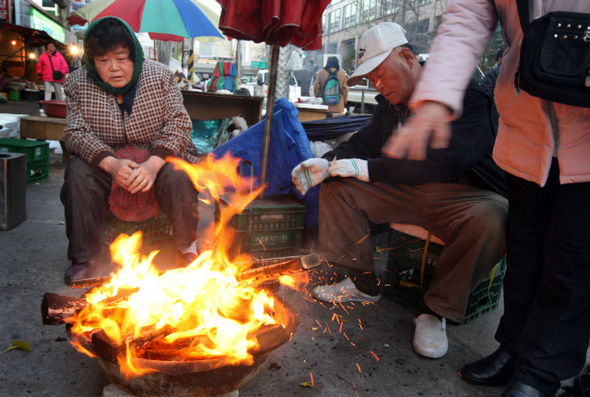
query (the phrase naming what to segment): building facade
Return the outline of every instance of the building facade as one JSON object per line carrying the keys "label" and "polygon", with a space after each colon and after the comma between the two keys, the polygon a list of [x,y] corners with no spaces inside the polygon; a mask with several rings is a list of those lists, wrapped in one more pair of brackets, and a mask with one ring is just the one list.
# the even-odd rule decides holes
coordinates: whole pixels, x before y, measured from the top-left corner
{"label": "building facade", "polygon": [[[406,29],[406,35],[410,43],[415,45],[418,53],[427,52],[433,37],[442,19],[442,15],[448,5],[448,0],[333,0],[324,12],[322,20],[323,30],[323,45],[322,54],[340,54],[343,60],[343,67],[349,74],[354,71],[357,59],[356,50],[358,40],[366,30],[379,23],[388,21],[398,23]],[[312,55],[317,58],[317,54]]]}

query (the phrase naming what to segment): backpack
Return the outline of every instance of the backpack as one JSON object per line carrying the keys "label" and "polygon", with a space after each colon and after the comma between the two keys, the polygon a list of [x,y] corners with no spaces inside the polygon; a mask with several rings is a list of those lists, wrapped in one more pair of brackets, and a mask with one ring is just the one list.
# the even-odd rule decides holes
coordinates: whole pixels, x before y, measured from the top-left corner
{"label": "backpack", "polygon": [[324,105],[335,105],[339,103],[342,92],[338,76],[337,75],[337,71],[333,72],[328,70],[329,75],[324,84],[322,91],[322,97]]}

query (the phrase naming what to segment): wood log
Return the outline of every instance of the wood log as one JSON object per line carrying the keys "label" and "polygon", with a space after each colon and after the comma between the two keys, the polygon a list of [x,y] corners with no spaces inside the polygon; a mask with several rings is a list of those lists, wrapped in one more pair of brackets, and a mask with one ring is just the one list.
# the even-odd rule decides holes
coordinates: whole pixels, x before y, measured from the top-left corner
{"label": "wood log", "polygon": [[41,308],[42,320],[44,325],[58,325],[63,324],[65,319],[71,317],[79,310],[88,305],[87,299],[73,297],[52,293],[45,293],[42,301]]}
{"label": "wood log", "polygon": [[[240,271],[237,275],[238,280],[252,279],[256,280],[258,279],[273,278],[284,275],[297,273],[309,270],[318,266],[322,263],[319,255],[315,253],[299,257],[278,258],[255,261],[253,265],[244,270]],[[77,280],[72,283],[72,288],[85,288],[103,285],[111,280],[112,276]],[[244,264],[246,267],[248,264]]]}
{"label": "wood log", "polygon": [[[86,299],[73,297],[52,293],[45,293],[42,301],[41,308],[42,320],[44,325],[60,325],[65,323],[65,320],[71,317],[78,311],[89,305]],[[139,290],[139,288],[133,288],[131,289],[123,289],[119,291],[117,295],[104,299],[102,302],[105,306],[112,305],[127,299],[131,295]]]}
{"label": "wood log", "polygon": [[91,335],[91,342],[97,354],[106,361],[115,362],[120,355],[124,355],[128,345],[130,350],[134,350],[157,339],[162,338],[174,332],[173,327],[166,325],[158,330],[154,325],[141,328],[137,334],[131,333],[127,335],[120,341],[116,341],[110,338],[103,329],[98,330]]}

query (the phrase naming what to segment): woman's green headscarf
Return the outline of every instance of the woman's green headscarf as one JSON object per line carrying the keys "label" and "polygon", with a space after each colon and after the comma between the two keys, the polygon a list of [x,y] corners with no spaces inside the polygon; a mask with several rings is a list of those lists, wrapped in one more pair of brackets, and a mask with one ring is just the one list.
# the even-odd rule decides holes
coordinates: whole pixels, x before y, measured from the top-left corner
{"label": "woman's green headscarf", "polygon": [[143,49],[131,27],[126,22],[119,18],[115,17],[103,17],[90,24],[84,36],[84,45],[86,45],[87,39],[95,27],[107,20],[115,20],[122,24],[128,31],[131,36],[135,46],[135,53],[133,74],[129,83],[123,87],[116,88],[103,81],[95,67],[93,59],[89,59],[85,52],[82,58],[82,62],[88,72],[89,77],[100,87],[111,94],[118,95],[122,94],[124,99],[123,106],[130,114],[135,94],[136,84],[140,75],[144,59]]}

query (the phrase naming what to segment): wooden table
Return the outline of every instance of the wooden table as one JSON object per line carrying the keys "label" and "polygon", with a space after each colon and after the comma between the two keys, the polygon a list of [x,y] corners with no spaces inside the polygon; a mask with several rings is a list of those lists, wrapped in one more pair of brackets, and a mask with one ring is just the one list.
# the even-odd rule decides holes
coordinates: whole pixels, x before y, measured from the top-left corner
{"label": "wooden table", "polygon": [[63,140],[63,131],[65,127],[65,118],[57,118],[38,116],[30,116],[20,118],[20,134],[22,138],[29,138],[39,140],[55,140],[59,142],[63,152],[62,156],[62,160],[65,164],[69,161],[70,155],[66,149]]}
{"label": "wooden table", "polygon": [[[224,116],[230,118],[236,116],[240,116],[244,118],[250,127],[260,121],[262,113],[263,97],[250,97],[199,92],[200,91],[183,91],[184,104],[191,118],[191,119],[208,120],[214,120],[223,118]],[[31,116],[21,118],[20,130],[21,137],[42,140],[55,140],[59,141],[63,151],[63,163],[68,162],[70,156],[65,147],[63,140],[63,132],[65,125],[65,119],[39,116]]]}
{"label": "wooden table", "polygon": [[317,120],[325,119],[329,113],[328,106],[322,105],[312,105],[295,103],[295,107],[298,109],[299,113],[298,119],[302,122]]}
{"label": "wooden table", "polygon": [[191,118],[191,119],[208,120],[213,120],[222,119],[224,116],[230,118],[236,116],[240,116],[245,119],[249,128],[261,120],[262,113],[262,109],[264,98],[260,97],[251,97],[200,92],[201,91],[182,91],[185,106]]}

